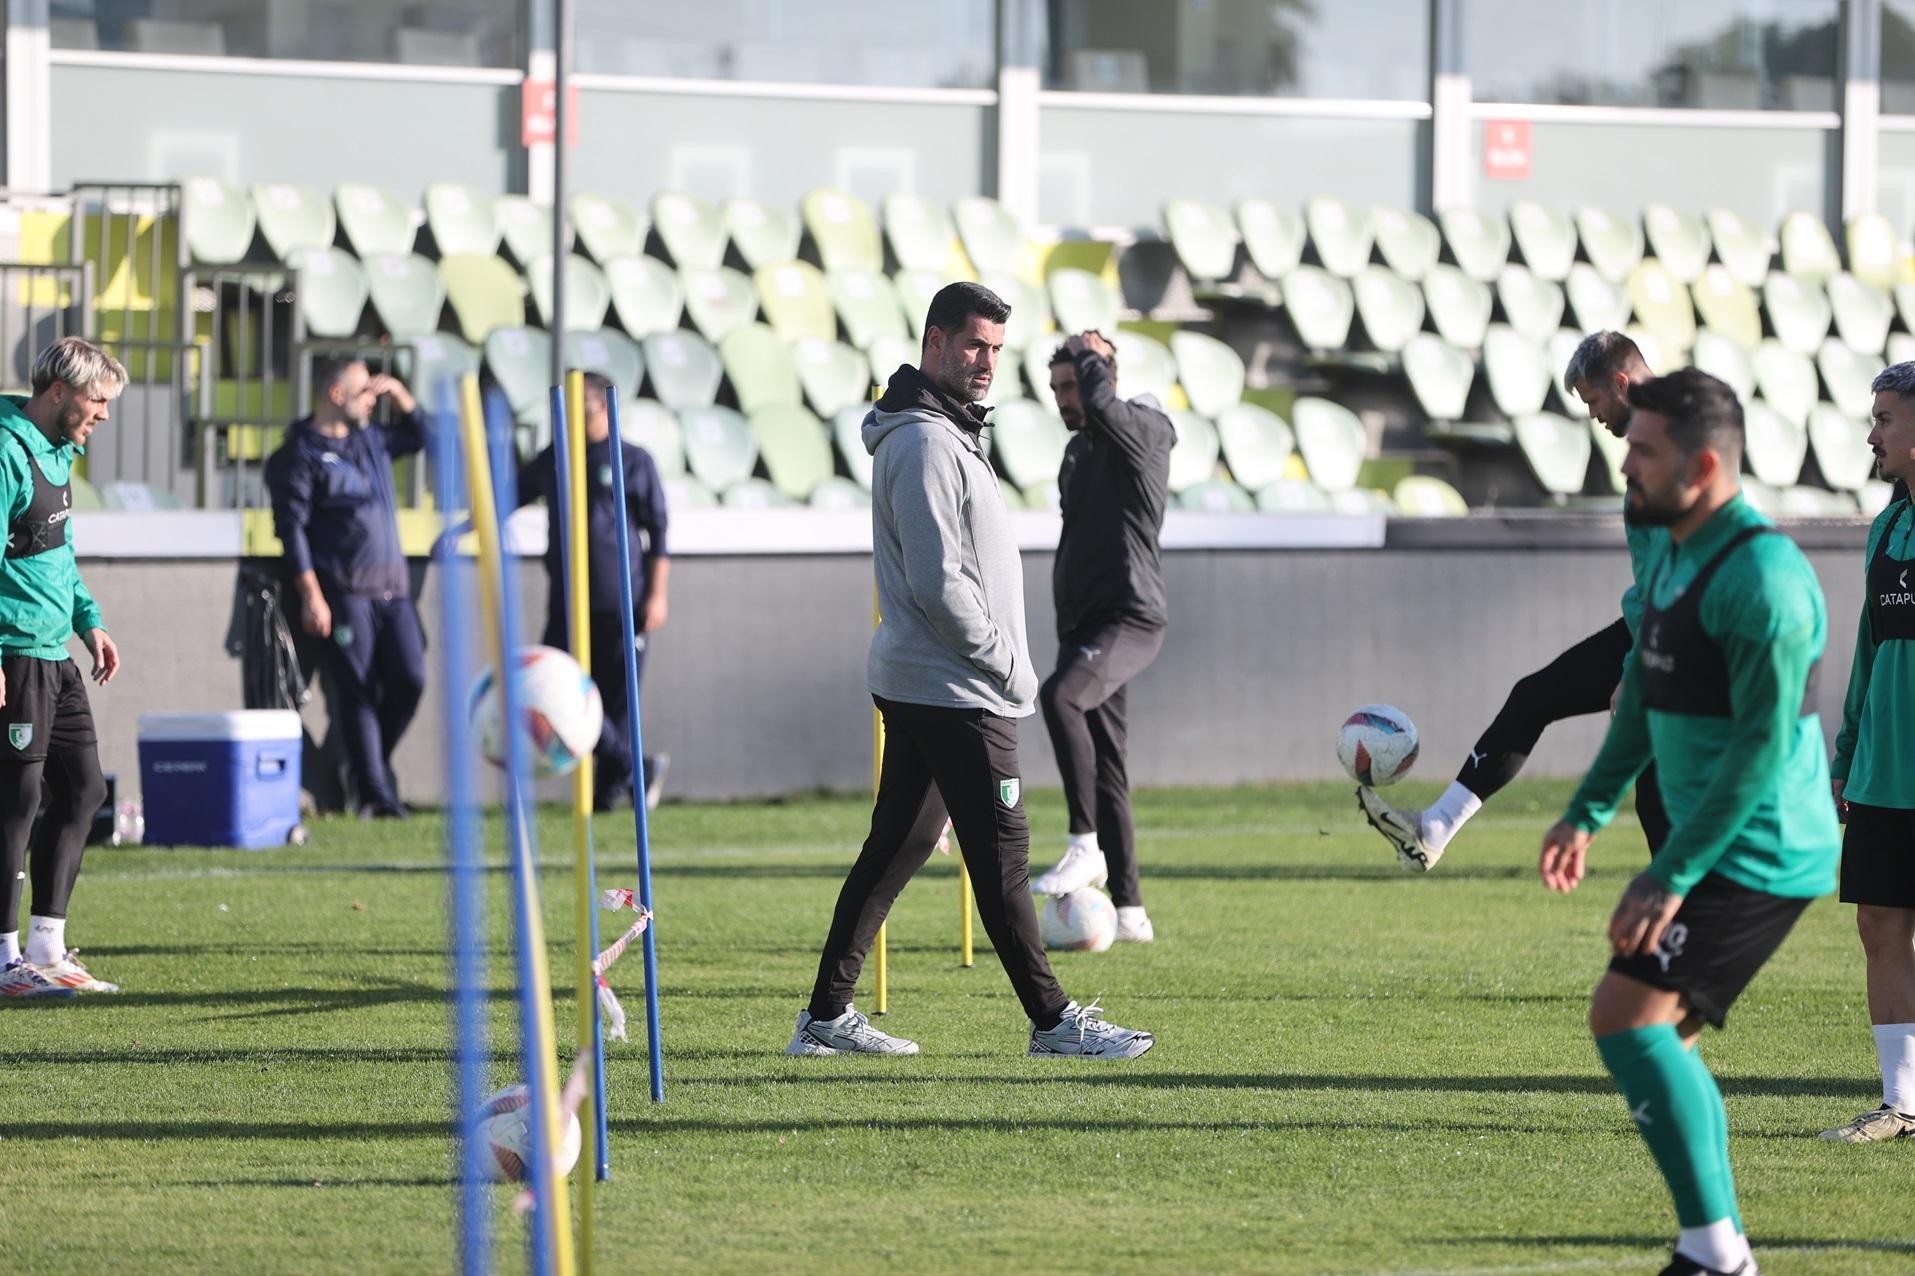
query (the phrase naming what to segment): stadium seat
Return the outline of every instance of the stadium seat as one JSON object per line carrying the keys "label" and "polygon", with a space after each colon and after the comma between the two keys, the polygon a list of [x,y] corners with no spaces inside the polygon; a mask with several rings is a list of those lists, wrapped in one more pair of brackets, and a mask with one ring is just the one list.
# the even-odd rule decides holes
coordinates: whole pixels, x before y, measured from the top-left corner
{"label": "stadium seat", "polygon": [[1698,331],[1692,358],[1693,365],[1727,383],[1746,404],[1756,393],[1754,372],[1748,349],[1732,338],[1711,328]]}
{"label": "stadium seat", "polygon": [[748,270],[796,259],[803,229],[795,214],[787,209],[745,197],[733,197],[723,206],[722,216],[729,241],[738,251]]}
{"label": "stadium seat", "polygon": [[435,264],[417,253],[398,255],[376,255],[362,259],[372,307],[386,331],[395,341],[403,342],[438,329],[445,302],[445,287]]}
{"label": "stadium seat", "polygon": [[1354,486],[1367,454],[1367,435],[1361,421],[1348,409],[1327,399],[1304,396],[1296,400],[1292,409],[1292,424],[1298,449],[1313,483],[1327,493],[1346,491]]}
{"label": "stadium seat", "polygon": [[1440,478],[1424,475],[1410,475],[1398,480],[1391,493],[1394,504],[1403,515],[1411,517],[1459,517],[1467,515],[1469,511],[1465,498],[1452,486]]}
{"label": "stadium seat", "polygon": [[1577,262],[1572,265],[1566,280],[1565,290],[1569,309],[1573,317],[1575,327],[1585,333],[1622,328],[1627,324],[1630,312],[1629,299],[1621,287],[1607,279],[1591,263]]}
{"label": "stadium seat", "polygon": [[1816,366],[1828,391],[1827,399],[1847,416],[1858,421],[1867,419],[1872,415],[1873,395],[1870,384],[1884,366],[1880,357],[1861,354],[1836,337],[1829,337],[1816,354]]}
{"label": "stadium seat", "polygon": [[1644,243],[1642,229],[1638,221],[1618,217],[1601,208],[1584,207],[1576,210],[1574,217],[1583,251],[1596,271],[1611,283],[1620,285],[1627,279],[1643,256]]}
{"label": "stadium seat", "polygon": [[1470,278],[1486,284],[1495,282],[1507,263],[1510,245],[1510,234],[1507,220],[1472,208],[1450,208],[1439,214],[1443,236],[1459,269]]}
{"label": "stadium seat", "polygon": [[1320,196],[1307,201],[1304,219],[1311,245],[1324,269],[1342,278],[1353,277],[1370,259],[1374,241],[1374,227],[1368,212],[1335,198]]}
{"label": "stadium seat", "polygon": [[1859,491],[1875,474],[1875,456],[1866,441],[1869,428],[1865,420],[1848,416],[1831,404],[1817,403],[1807,417],[1807,435],[1822,476],[1831,488],[1852,492]]}
{"label": "stadium seat", "polygon": [[1186,487],[1177,497],[1177,506],[1183,510],[1205,513],[1253,513],[1256,508],[1253,498],[1234,482],[1223,479],[1206,479]]}
{"label": "stadium seat", "polygon": [[1819,283],[1812,283],[1790,274],[1772,272],[1763,287],[1764,304],[1774,336],[1791,350],[1804,355],[1814,355],[1829,334],[1832,318],[1829,302]]}
{"label": "stadium seat", "polygon": [[877,224],[868,206],[854,194],[837,188],[819,188],[806,193],[799,204],[804,224],[818,252],[821,266],[825,271],[856,269],[879,272],[884,268],[884,254]]}
{"label": "stadium seat", "polygon": [[1589,416],[1587,407],[1573,388],[1564,385],[1563,379],[1574,352],[1583,339],[1584,334],[1574,328],[1564,327],[1558,329],[1547,341],[1548,362],[1559,399],[1565,404],[1566,414],[1578,420]]}
{"label": "stadium seat", "polygon": [[[676,289],[682,292],[685,312],[694,327],[710,341],[718,342],[735,329],[757,319],[760,311],[759,300],[751,279],[734,268],[722,265],[714,268],[685,269],[677,276]],[[662,268],[655,258],[625,259],[639,261]]]}
{"label": "stadium seat", "polygon": [[996,273],[1015,274],[1021,268],[1024,243],[1023,230],[1014,217],[996,199],[980,196],[969,196],[957,200],[953,209],[957,232],[965,252],[980,277]]}
{"label": "stadium seat", "polygon": [[1331,512],[1344,515],[1380,515],[1386,517],[1394,516],[1398,511],[1389,495],[1379,490],[1364,488],[1354,488],[1347,490],[1329,493]]}
{"label": "stadium seat", "polygon": [[1783,271],[1807,284],[1821,284],[1842,269],[1841,260],[1827,226],[1818,215],[1798,210],[1785,215],[1779,230],[1780,253]]}
{"label": "stadium seat", "polygon": [[767,480],[753,477],[745,479],[724,490],[720,497],[720,503],[724,508],[757,510],[790,507],[800,503]]}
{"label": "stadium seat", "polygon": [[1257,488],[1255,498],[1258,509],[1266,513],[1281,514],[1324,514],[1333,512],[1334,507],[1328,494],[1311,482],[1298,479],[1281,479]]}
{"label": "stadium seat", "polygon": [[[662,262],[648,256],[619,256],[606,259],[602,267],[610,295],[611,307],[627,334],[640,338],[654,332],[670,331],[679,327],[687,305],[685,282]],[[750,298],[751,313],[755,313],[755,298]],[[749,284],[744,291],[749,296]]]}
{"label": "stadium seat", "polygon": [[1490,393],[1499,410],[1513,420],[1541,412],[1547,402],[1553,381],[1544,347],[1503,324],[1489,326],[1483,346],[1483,365]]}
{"label": "stadium seat", "polygon": [[368,298],[368,281],[359,261],[346,251],[333,248],[308,247],[298,251],[295,256],[297,279],[295,298],[305,333],[310,336],[344,338],[355,334]]}
{"label": "stadium seat", "polygon": [[1422,329],[1426,311],[1422,289],[1387,266],[1372,263],[1359,272],[1351,282],[1355,310],[1371,345],[1384,354],[1398,354],[1408,340]]}
{"label": "stadium seat", "polygon": [[[908,269],[899,271],[892,277],[891,287],[905,322],[908,335],[915,341],[921,341],[924,323],[931,301],[947,281],[943,273]],[[1019,354],[1028,340],[1029,317],[1019,313],[1025,293],[1037,291],[1012,279],[1017,288],[1009,292],[987,285],[1012,307],[1012,316],[1006,326],[1005,347],[1008,353]],[[1022,343],[1013,339],[1021,332]]]}
{"label": "stadium seat", "polygon": [[611,301],[611,290],[605,275],[591,260],[577,254],[568,254],[565,261],[564,317],[553,314],[553,263],[549,256],[535,258],[529,263],[526,275],[534,305],[542,325],[553,331],[574,329],[591,330],[603,326]]}
{"label": "stadium seat", "polygon": [[1093,330],[1109,335],[1117,329],[1121,304],[1116,292],[1099,276],[1088,271],[1066,267],[1052,271],[1047,281],[1053,315],[1060,328],[1067,334]]}
{"label": "stadium seat", "polygon": [[999,469],[1017,488],[1026,489],[1043,482],[1056,480],[1069,439],[1069,431],[1055,413],[1036,401],[1025,399],[1010,399],[998,405],[993,414],[994,427],[989,434],[991,452]]}
{"label": "stadium seat", "polygon": [[864,350],[881,337],[901,337],[909,331],[905,314],[891,280],[881,273],[855,270],[830,271],[825,282],[845,339],[860,350]]}
{"label": "stadium seat", "polygon": [[863,354],[852,346],[836,341],[808,339],[793,343],[791,351],[805,400],[819,417],[829,419],[846,407],[868,403],[871,385],[870,368]]}
{"label": "stadium seat", "polygon": [[1404,372],[1417,402],[1431,421],[1451,422],[1460,421],[1465,413],[1468,396],[1475,377],[1475,364],[1469,355],[1457,349],[1433,333],[1418,333],[1402,346],[1401,356]]}
{"label": "stadium seat", "polygon": [[1238,201],[1234,209],[1236,223],[1249,259],[1259,274],[1272,281],[1280,279],[1300,265],[1307,232],[1302,217],[1290,209],[1281,207],[1268,200],[1251,198]]}
{"label": "stadium seat", "polygon": [[1746,351],[1752,351],[1760,343],[1763,331],[1760,311],[1755,292],[1725,265],[1715,263],[1708,265],[1691,288],[1692,298],[1703,324],[1734,341]]}
{"label": "stadium seat", "polygon": [[[1054,348],[1054,322],[1047,291],[1014,276],[994,274],[983,277],[982,282],[1013,308],[1006,327],[1005,342],[1007,351],[1022,352],[1035,343]],[[914,337],[921,339],[926,308],[907,306],[906,315]]]}
{"label": "stadium seat", "polygon": [[1858,352],[1871,355],[1880,355],[1886,346],[1890,326],[1895,316],[1895,303],[1887,291],[1848,272],[1838,272],[1825,281],[1835,332],[1847,344]]}
{"label": "stadium seat", "polygon": [[680,192],[664,191],[655,195],[650,205],[651,221],[672,263],[681,271],[714,270],[723,264],[728,241],[723,216],[715,206],[696,196]]}
{"label": "stadium seat", "polygon": [[364,259],[376,256],[402,256],[413,254],[417,232],[418,209],[386,188],[364,183],[341,182],[334,192],[334,204],[338,223],[356,254]]}
{"label": "stadium seat", "polygon": [[1793,486],[1799,479],[1808,448],[1808,433],[1804,423],[1788,421],[1763,401],[1744,399],[1745,452],[1748,469],[1760,482],[1777,487]]}
{"label": "stadium seat", "polygon": [[765,320],[778,335],[788,341],[810,338],[835,339],[837,335],[837,319],[823,273],[807,262],[789,261],[759,268],[753,274],[754,285]]}
{"label": "stadium seat", "polygon": [[1645,257],[1630,274],[1625,288],[1637,320],[1654,334],[1665,351],[1678,356],[1684,355],[1694,344],[1696,332],[1695,315],[1689,289],[1655,257]]}
{"label": "stadium seat", "polygon": [[495,328],[483,342],[485,366],[505,396],[516,420],[546,422],[550,405],[552,338],[548,332],[534,327]]}
{"label": "stadium seat", "polygon": [[870,498],[868,489],[849,479],[834,474],[822,480],[813,488],[807,503],[814,508],[841,510],[853,510],[870,508]]}
{"label": "stadium seat", "polygon": [[1653,331],[1638,323],[1630,322],[1623,327],[1623,333],[1635,342],[1645,362],[1652,368],[1671,368],[1680,366],[1681,361],[1673,349],[1665,350],[1663,342]]}
{"label": "stadium seat", "polygon": [[1779,516],[1786,519],[1854,519],[1857,513],[1856,495],[1848,492],[1835,492],[1800,485],[1781,490],[1779,494]]}
{"label": "stadium seat", "polygon": [[668,480],[685,475],[686,470],[684,445],[680,423],[671,410],[654,400],[645,398],[626,398],[621,392],[619,422],[621,438],[626,442],[642,448],[651,456],[662,478]]}
{"label": "stadium seat", "polygon": [[1691,285],[1699,278],[1710,261],[1711,245],[1708,231],[1701,219],[1662,203],[1652,203],[1644,209],[1644,224],[1649,252],[1682,285]]}
{"label": "stadium seat", "polygon": [[332,248],[338,225],[331,202],[316,191],[299,184],[279,182],[255,184],[251,193],[259,231],[277,261],[292,265],[299,251],[310,248]]}
{"label": "stadium seat", "polygon": [[1219,440],[1214,426],[1208,419],[1193,411],[1172,408],[1168,413],[1176,429],[1177,437],[1170,454],[1168,486],[1173,493],[1180,493],[1197,484],[1216,477],[1220,452]]}
{"label": "stadium seat", "polygon": [[1173,387],[1179,379],[1179,364],[1171,349],[1153,337],[1127,329],[1104,334],[1111,340],[1117,356],[1118,392],[1125,400],[1147,394],[1166,407],[1171,405]]}
{"label": "stadium seat", "polygon": [[924,196],[895,193],[885,197],[881,205],[885,234],[899,268],[942,272],[948,268],[955,239],[950,218],[939,204]]}
{"label": "stadium seat", "polygon": [[566,368],[596,373],[611,381],[625,402],[637,402],[644,379],[643,357],[639,345],[626,334],[612,329],[603,328],[594,330],[571,330],[564,333],[563,346]]}
{"label": "stadium seat", "polygon": [[1626,490],[1626,481],[1621,471],[1622,465],[1627,456],[1627,440],[1614,435],[1591,416],[1586,422],[1588,433],[1592,442],[1594,455],[1598,462],[1597,468],[1612,495],[1623,495]]}
{"label": "stadium seat", "polygon": [[1169,348],[1174,357],[1177,379],[1182,384],[1192,409],[1204,417],[1213,419],[1242,399],[1246,376],[1243,360],[1236,350],[1224,342],[1202,332],[1179,330],[1171,334]]}
{"label": "stadium seat", "polygon": [[1422,283],[1429,313],[1437,332],[1450,344],[1464,350],[1475,350],[1481,347],[1493,309],[1493,296],[1487,285],[1466,275],[1456,267],[1440,263],[1428,273]]}
{"label": "stadium seat", "polygon": [[553,212],[550,206],[520,195],[503,195],[495,200],[494,209],[501,233],[502,242],[511,259],[527,270],[534,262],[552,255],[554,238]]}
{"label": "stadium seat", "polygon": [[1735,277],[1752,289],[1762,287],[1769,273],[1774,250],[1773,238],[1767,230],[1736,212],[1725,209],[1710,209],[1705,217],[1717,258]]}
{"label": "stadium seat", "polygon": [[[875,385],[887,385],[891,376],[904,364],[918,365],[922,347],[917,340],[909,338],[881,338],[873,342],[867,353]],[[998,367],[994,383],[1016,385],[1019,370],[1017,360],[1008,347]]]}
{"label": "stadium seat", "polygon": [[1911,332],[1915,332],[1915,282],[1897,284],[1893,291],[1895,302],[1904,327]]}
{"label": "stadium seat", "polygon": [[760,458],[773,485],[782,493],[795,501],[805,501],[820,482],[832,475],[834,469],[830,442],[822,422],[802,404],[772,404],[747,414],[753,436],[757,443]]}
{"label": "stadium seat", "polygon": [[1789,421],[1800,424],[1807,422],[1810,411],[1818,399],[1817,377],[1815,368],[1809,357],[1790,349],[1775,338],[1765,338],[1753,354],[1751,360],[1757,386],[1763,398]]}
{"label": "stadium seat", "polygon": [[1576,256],[1577,240],[1575,224],[1568,215],[1530,200],[1518,200],[1509,207],[1509,219],[1514,247],[1529,270],[1539,278],[1557,282],[1565,281]]}
{"label": "stadium seat", "polygon": [[181,226],[190,259],[195,263],[217,265],[236,263],[246,256],[254,236],[256,224],[255,212],[248,193],[238,185],[207,177],[190,177],[181,180]]}
{"label": "stadium seat", "polygon": [[[647,220],[639,210],[622,200],[595,194],[582,192],[572,196],[568,202],[569,213],[580,248],[603,267],[618,258],[636,256],[643,253],[648,230]],[[546,252],[550,252],[548,232]]]}
{"label": "stadium seat", "polygon": [[466,255],[489,256],[498,254],[501,236],[493,197],[472,187],[450,182],[435,182],[426,187],[424,197],[426,220],[441,259]]}
{"label": "stadium seat", "polygon": [[1846,238],[1850,270],[1855,276],[1879,289],[1886,291],[1903,282],[1904,256],[1900,240],[1892,223],[1880,213],[1865,213],[1850,220],[1846,229]]}
{"label": "stadium seat", "polygon": [[1496,292],[1509,326],[1535,342],[1547,342],[1562,324],[1566,303],[1563,287],[1555,281],[1543,278],[1524,265],[1512,262],[1505,266],[1496,283]]}
{"label": "stadium seat", "polygon": [[1517,445],[1538,481],[1546,492],[1559,497],[1573,496],[1581,492],[1584,487],[1593,440],[1586,425],[1551,412],[1540,412],[1517,418],[1513,423]]}
{"label": "stadium seat", "polygon": [[1880,514],[1892,498],[1894,490],[1890,484],[1877,480],[1869,480],[1854,495],[1862,516],[1872,519]]}
{"label": "stadium seat", "polygon": [[1894,332],[1889,335],[1885,355],[1885,362],[1890,365],[1904,362],[1915,361],[1915,334],[1903,332]]}
{"label": "stadium seat", "polygon": [[831,428],[839,456],[852,478],[868,491],[871,484],[875,460],[864,445],[862,434],[863,423],[871,408],[866,404],[856,404],[841,409],[832,417]]}
{"label": "stadium seat", "polygon": [[1215,421],[1222,455],[1235,479],[1248,489],[1259,490],[1283,477],[1294,451],[1295,439],[1290,427],[1275,413],[1257,404],[1240,402],[1223,409]]}
{"label": "stadium seat", "polygon": [[679,409],[678,416],[687,468],[698,481],[711,491],[721,492],[749,478],[756,468],[758,456],[757,443],[746,419],[733,408],[707,405]]}
{"label": "stadium seat", "polygon": [[[713,347],[697,334],[681,330],[649,333],[641,342],[645,366],[655,397],[681,415],[681,425],[685,422],[685,411],[690,408],[707,407],[713,404],[723,376],[722,362]],[[706,482],[717,492],[724,485]]]}
{"label": "stadium seat", "polygon": [[[1033,399],[1048,412],[1056,413],[1057,407],[1050,383],[1049,363],[1056,347],[1045,341],[1034,344],[1027,348],[1021,361],[1021,369]],[[997,390],[1001,387],[1006,397],[1015,397],[1015,387],[1007,383],[1007,371],[1001,363],[992,389]],[[994,394],[991,401],[994,405],[1004,401]]]}
{"label": "stadium seat", "polygon": [[1384,264],[1393,272],[1412,283],[1418,283],[1440,259],[1442,237],[1435,224],[1420,213],[1389,207],[1376,207],[1371,210],[1375,244]]}
{"label": "stadium seat", "polygon": [[1776,519],[1784,516],[1779,492],[1774,488],[1762,483],[1751,476],[1744,475],[1740,484],[1740,494],[1747,504],[1765,517]]}
{"label": "stadium seat", "polygon": [[445,406],[444,392],[450,390],[453,402],[457,402],[458,384],[466,375],[478,372],[481,361],[481,353],[467,342],[448,334],[430,333],[413,338],[409,351],[400,351],[399,366],[401,374],[422,402],[434,408]]}
{"label": "stadium seat", "polygon": [[1292,269],[1281,281],[1285,309],[1303,345],[1310,350],[1319,353],[1340,350],[1346,345],[1354,311],[1353,293],[1347,281],[1317,266],[1301,265]]}
{"label": "stadium seat", "polygon": [[1167,237],[1187,273],[1196,284],[1212,284],[1232,278],[1236,272],[1236,254],[1240,236],[1229,216],[1221,207],[1203,200],[1180,198],[1166,201],[1163,208],[1163,221]]}
{"label": "stadium seat", "polygon": [[[93,494],[97,508],[109,510],[138,511],[176,510],[182,508],[179,498],[171,491],[146,483],[122,480],[102,483]],[[76,498],[73,503],[73,508],[84,508]]]}
{"label": "stadium seat", "polygon": [[766,323],[752,323],[734,330],[719,344],[720,357],[740,409],[748,418],[769,407],[799,405],[802,397],[795,362],[784,339]]}

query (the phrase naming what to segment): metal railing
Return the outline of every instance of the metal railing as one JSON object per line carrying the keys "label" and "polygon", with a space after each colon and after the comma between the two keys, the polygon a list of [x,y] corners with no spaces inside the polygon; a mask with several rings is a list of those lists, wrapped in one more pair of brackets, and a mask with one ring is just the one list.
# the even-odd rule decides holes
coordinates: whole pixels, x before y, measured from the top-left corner
{"label": "metal railing", "polygon": [[93,266],[89,261],[76,264],[47,264],[0,261],[0,360],[0,390],[23,391],[28,387],[33,359],[44,346],[69,335],[92,338]]}

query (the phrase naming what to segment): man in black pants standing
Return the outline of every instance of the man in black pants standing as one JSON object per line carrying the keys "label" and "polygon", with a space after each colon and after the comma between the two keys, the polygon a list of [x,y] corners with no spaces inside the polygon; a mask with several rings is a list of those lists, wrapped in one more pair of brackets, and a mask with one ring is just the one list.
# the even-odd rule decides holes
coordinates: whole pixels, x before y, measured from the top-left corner
{"label": "man in black pants standing", "polygon": [[[1666,534],[1660,529],[1625,522],[1624,528],[1635,581],[1622,597],[1622,617],[1517,683],[1494,721],[1479,739],[1456,779],[1433,805],[1422,811],[1395,808],[1368,786],[1357,788],[1358,801],[1368,821],[1395,848],[1400,865],[1411,871],[1429,871],[1443,855],[1451,839],[1491,796],[1514,779],[1550,723],[1611,709],[1643,610],[1644,572]],[[1574,351],[1564,375],[1564,386],[1581,396],[1595,418],[1616,437],[1624,437],[1630,421],[1629,388],[1654,377],[1634,341],[1620,332],[1602,331],[1587,336]],[[1636,810],[1652,854],[1659,850],[1670,829],[1652,764],[1635,780]]]}
{"label": "man in black pants standing", "polygon": [[1017,756],[1017,719],[1032,714],[1037,684],[1025,637],[1021,562],[996,479],[980,440],[988,394],[1011,308],[981,285],[965,282],[943,287],[929,306],[919,367],[899,366],[862,429],[873,458],[874,562],[881,620],[868,657],[867,683],[885,722],[885,743],[870,833],[840,893],[809,1002],[785,1051],[792,1055],[916,1054],[917,1043],[876,1030],[850,1002],[863,961],[894,900],[931,854],[949,816],[977,887],[976,902],[983,923],[1030,1022],[1029,1055],[1134,1058],[1155,1043],[1151,1034],[1113,1026],[1063,994],[1045,956],[1028,884],[1029,835]]}
{"label": "man in black pants standing", "polygon": [[1150,395],[1126,401],[1117,397],[1115,349],[1095,331],[1068,338],[1050,360],[1051,383],[1060,414],[1073,434],[1059,476],[1063,522],[1052,575],[1060,647],[1056,670],[1040,689],[1040,702],[1064,786],[1070,822],[1068,848],[1058,864],[1032,884],[1039,894],[1060,895],[1108,881],[1118,917],[1117,940],[1151,942],[1155,934],[1140,894],[1126,764],[1128,683],[1148,666],[1161,648],[1168,612],[1158,543],[1168,496],[1169,456],[1177,437],[1173,423]]}

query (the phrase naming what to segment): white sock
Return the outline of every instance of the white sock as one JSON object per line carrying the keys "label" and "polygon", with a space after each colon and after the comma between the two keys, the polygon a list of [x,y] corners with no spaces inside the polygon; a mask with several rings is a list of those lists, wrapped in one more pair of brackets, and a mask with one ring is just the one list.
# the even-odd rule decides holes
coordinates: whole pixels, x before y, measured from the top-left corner
{"label": "white sock", "polygon": [[1891,1108],[1904,1114],[1915,1115],[1915,1023],[1874,1025],[1873,1031],[1882,1073],[1884,1102]]}
{"label": "white sock", "polygon": [[36,965],[47,965],[60,961],[65,955],[65,919],[30,915],[28,937],[25,952],[27,960]]}
{"label": "white sock", "polygon": [[1676,1247],[1678,1252],[1707,1267],[1721,1272],[1732,1272],[1752,1255],[1746,1236],[1738,1231],[1733,1220],[1725,1218],[1702,1227],[1681,1229]]}
{"label": "white sock", "polygon": [[1101,853],[1098,845],[1097,834],[1094,832],[1069,835],[1069,850],[1083,850],[1094,853]]}
{"label": "white sock", "polygon": [[1421,839],[1434,850],[1441,851],[1462,827],[1483,805],[1482,800],[1460,782],[1452,782],[1443,794],[1422,814],[1419,832]]}
{"label": "white sock", "polygon": [[0,933],[0,965],[8,964],[20,958],[21,954],[18,931]]}
{"label": "white sock", "polygon": [[1133,924],[1147,921],[1147,914],[1144,906],[1123,906],[1116,909],[1119,926],[1129,923]]}

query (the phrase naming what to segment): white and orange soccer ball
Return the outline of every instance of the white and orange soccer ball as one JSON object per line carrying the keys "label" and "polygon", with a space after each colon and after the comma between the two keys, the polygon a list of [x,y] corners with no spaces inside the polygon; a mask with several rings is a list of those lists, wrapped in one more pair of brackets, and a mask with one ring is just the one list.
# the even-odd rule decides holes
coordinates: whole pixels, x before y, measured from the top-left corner
{"label": "white and orange soccer ball", "polygon": [[1379,787],[1392,784],[1410,771],[1418,755],[1419,743],[1416,729],[1406,714],[1390,705],[1367,705],[1353,712],[1340,727],[1337,742],[1337,756],[1347,773],[1362,786]]}
{"label": "white and orange soccer ball", "polygon": [[[603,707],[597,687],[566,652],[543,646],[530,646],[517,653],[519,675],[515,686],[521,729],[520,743],[536,777],[566,775],[596,746],[603,724]],[[469,719],[478,734],[482,755],[493,765],[503,767],[507,764],[503,696],[493,670],[487,667],[474,683],[468,701]]]}
{"label": "white and orange soccer ball", "polygon": [[[491,1179],[500,1182],[524,1182],[529,1180],[529,1165],[532,1159],[531,1111],[527,1086],[517,1083],[489,1096],[480,1109],[478,1139],[485,1152],[483,1159]],[[577,1163],[582,1145],[582,1131],[576,1115],[562,1112],[563,1128],[553,1167],[559,1175],[568,1174]]]}
{"label": "white and orange soccer ball", "polygon": [[1117,912],[1109,897],[1093,887],[1085,887],[1064,895],[1048,897],[1040,916],[1040,935],[1047,948],[1102,953],[1110,947],[1115,937],[1117,926]]}

